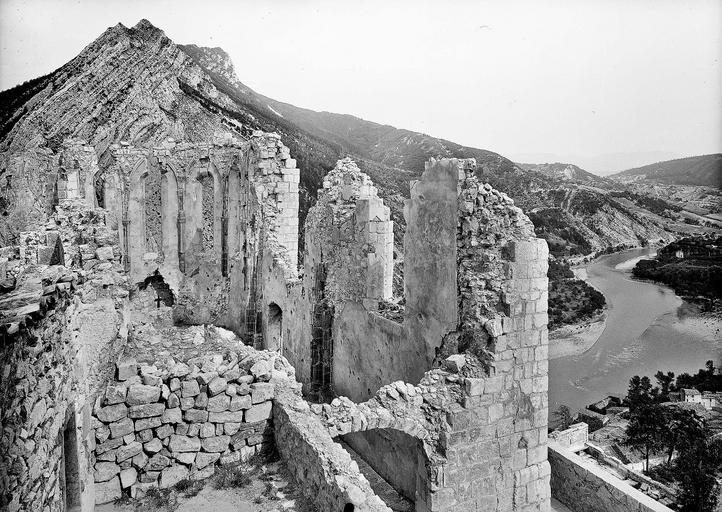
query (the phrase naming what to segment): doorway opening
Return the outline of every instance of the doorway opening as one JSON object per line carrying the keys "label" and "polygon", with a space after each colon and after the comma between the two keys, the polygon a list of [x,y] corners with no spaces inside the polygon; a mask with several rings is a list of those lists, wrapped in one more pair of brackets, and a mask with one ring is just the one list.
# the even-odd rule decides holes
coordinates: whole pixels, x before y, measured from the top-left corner
{"label": "doorway opening", "polygon": [[78,443],[76,423],[74,410],[70,409],[63,432],[62,471],[62,485],[66,512],[75,512],[80,510],[81,492],[78,453]]}
{"label": "doorway opening", "polygon": [[268,314],[267,333],[266,348],[269,350],[277,350],[282,351],[282,310],[276,303],[270,303],[268,307]]}

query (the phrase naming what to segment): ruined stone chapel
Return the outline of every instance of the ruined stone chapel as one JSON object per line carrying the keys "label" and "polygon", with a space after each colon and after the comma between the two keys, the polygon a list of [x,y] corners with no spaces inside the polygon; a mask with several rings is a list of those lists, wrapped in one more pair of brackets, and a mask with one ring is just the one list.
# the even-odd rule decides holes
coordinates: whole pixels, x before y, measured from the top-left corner
{"label": "ruined stone chapel", "polygon": [[[390,511],[346,450],[353,450],[419,512],[474,511],[549,511],[551,470],[547,459],[547,247],[523,212],[504,194],[479,181],[474,159],[430,159],[404,207],[403,263],[395,252],[392,216],[368,176],[346,157],[325,177],[316,202],[299,231],[299,168],[278,135],[256,132],[248,139],[229,138],[203,144],[169,140],[157,147],[111,146],[109,161],[99,162],[95,148],[68,138],[55,154],[43,156],[43,190],[52,206],[14,246],[0,248],[0,279],[16,283],[0,295],[2,437],[0,441],[0,503],[11,511],[88,511],[123,494],[140,497],[151,488],[172,486],[183,478],[207,479],[219,465],[238,463],[263,450],[274,449],[321,511]],[[403,273],[403,297],[392,297],[396,264]]]}

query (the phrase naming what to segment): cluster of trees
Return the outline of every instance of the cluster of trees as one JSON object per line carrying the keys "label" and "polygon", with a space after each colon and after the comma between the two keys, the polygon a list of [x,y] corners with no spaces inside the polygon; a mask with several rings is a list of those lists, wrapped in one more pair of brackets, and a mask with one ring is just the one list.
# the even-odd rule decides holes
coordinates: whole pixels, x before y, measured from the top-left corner
{"label": "cluster of trees", "polygon": [[[677,258],[674,251],[680,247],[678,243],[674,242],[661,249],[656,259],[639,261],[632,272],[635,277],[657,281],[665,284],[673,288],[676,294],[699,304],[709,310],[719,309],[722,298],[722,259],[715,255],[714,248],[719,246],[722,237],[711,239],[703,237],[695,237],[684,240],[694,242],[700,246],[699,254],[692,254],[685,258]],[[710,249],[705,252],[705,247]]]}
{"label": "cluster of trees", "polygon": [[[645,456],[645,468],[649,472],[649,454],[663,452],[667,454],[665,472],[679,487],[678,504],[682,512],[713,512],[717,504],[719,485],[716,479],[722,470],[722,437],[712,435],[704,419],[691,410],[667,405],[669,394],[683,388],[695,388],[701,391],[722,391],[722,372],[714,366],[713,361],[709,361],[696,375],[682,374],[677,377],[671,372],[656,372],[657,387],[646,377],[635,376],[630,381],[626,402],[630,409],[630,418],[626,431],[626,443],[640,450]],[[676,451],[677,457],[672,459]]]}
{"label": "cluster of trees", "polygon": [[569,324],[588,319],[600,313],[606,303],[605,296],[584,281],[575,278],[573,273],[566,262],[559,260],[550,260],[548,274],[550,284],[549,293],[549,305],[548,309],[549,319],[549,328],[553,329],[563,324]]}

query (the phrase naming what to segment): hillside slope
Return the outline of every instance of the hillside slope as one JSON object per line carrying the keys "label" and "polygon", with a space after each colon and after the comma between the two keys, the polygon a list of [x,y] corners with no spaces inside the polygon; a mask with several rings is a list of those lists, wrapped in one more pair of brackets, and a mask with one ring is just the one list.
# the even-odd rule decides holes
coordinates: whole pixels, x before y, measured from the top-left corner
{"label": "hillside slope", "polygon": [[0,228],[0,245],[9,244],[28,223],[43,222],[50,202],[42,174],[46,160],[53,158],[60,142],[69,137],[85,140],[96,148],[101,166],[109,161],[109,145],[125,141],[141,146],[152,146],[167,138],[203,143],[228,134],[245,138],[256,129],[279,133],[301,168],[301,222],[313,201],[324,176],[340,157],[351,155],[377,184],[381,195],[392,209],[398,242],[404,229],[403,200],[408,194],[409,181],[419,177],[429,157],[477,158],[480,178],[510,195],[536,221],[539,234],[547,238],[557,255],[585,253],[623,244],[635,245],[650,239],[670,239],[663,202],[659,212],[651,212],[633,197],[614,196],[611,183],[601,178],[593,180],[581,170],[569,176],[551,173],[544,169],[526,169],[491,151],[468,147],[423,134],[366,121],[353,116],[308,110],[267,98],[244,85],[236,75],[231,59],[222,49],[175,44],[160,30],[144,19],[131,29],[119,24],[108,29],[75,58],[52,73],[0,94],[0,211],[5,221]]}
{"label": "hillside slope", "polygon": [[661,162],[623,171],[610,176],[610,178],[618,181],[637,180],[642,180],[675,185],[695,185],[722,188],[722,153],[683,158]]}

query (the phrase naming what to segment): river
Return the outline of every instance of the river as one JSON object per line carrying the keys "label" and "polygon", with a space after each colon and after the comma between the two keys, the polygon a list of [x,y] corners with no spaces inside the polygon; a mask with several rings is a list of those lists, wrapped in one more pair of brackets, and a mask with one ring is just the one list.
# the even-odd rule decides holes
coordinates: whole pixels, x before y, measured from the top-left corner
{"label": "river", "polygon": [[609,310],[605,329],[594,346],[582,355],[565,357],[549,361],[549,404],[550,414],[561,404],[566,404],[573,410],[580,409],[610,394],[625,394],[631,377],[636,375],[653,377],[657,370],[694,373],[710,359],[718,361],[722,355],[718,341],[686,329],[677,329],[676,325],[684,320],[690,309],[670,288],[652,283],[633,280],[629,271],[614,269],[620,263],[653,253],[653,248],[635,249],[601,257],[587,267],[588,281],[605,295]]}

